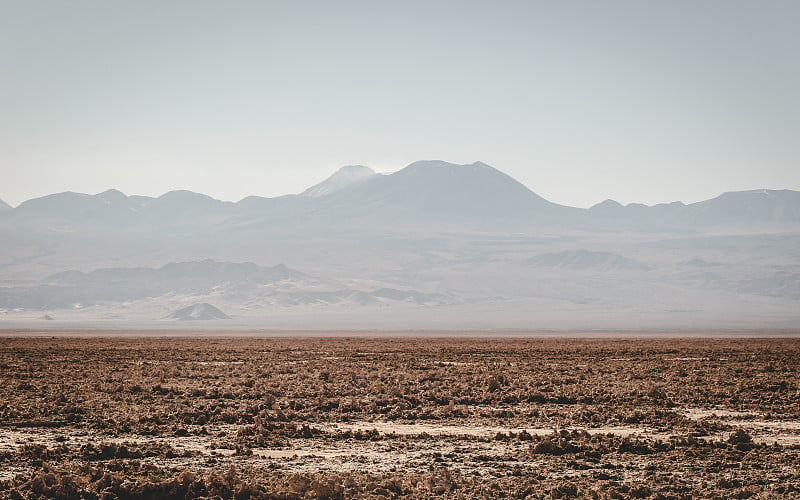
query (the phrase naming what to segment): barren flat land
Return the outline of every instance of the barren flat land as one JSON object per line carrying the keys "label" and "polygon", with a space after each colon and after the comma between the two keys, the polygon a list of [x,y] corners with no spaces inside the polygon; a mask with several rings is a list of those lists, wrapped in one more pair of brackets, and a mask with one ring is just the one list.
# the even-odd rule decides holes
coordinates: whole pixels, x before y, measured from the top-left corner
{"label": "barren flat land", "polygon": [[800,496],[800,341],[792,338],[552,338],[430,337],[339,336],[183,337],[100,335],[78,337],[50,332],[34,335],[0,337],[0,498],[184,498],[201,496],[227,498],[426,498],[434,495],[455,498],[778,498]]}

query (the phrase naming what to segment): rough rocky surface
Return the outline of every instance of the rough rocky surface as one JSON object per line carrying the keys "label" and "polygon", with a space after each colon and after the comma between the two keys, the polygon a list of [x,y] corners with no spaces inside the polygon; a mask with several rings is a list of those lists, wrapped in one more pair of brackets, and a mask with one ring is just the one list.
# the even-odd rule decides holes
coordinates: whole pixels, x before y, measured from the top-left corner
{"label": "rough rocky surface", "polygon": [[776,498],[800,496],[800,343],[794,340],[594,340],[370,339],[220,338],[0,338],[0,498],[381,498],[442,496],[452,498]]}

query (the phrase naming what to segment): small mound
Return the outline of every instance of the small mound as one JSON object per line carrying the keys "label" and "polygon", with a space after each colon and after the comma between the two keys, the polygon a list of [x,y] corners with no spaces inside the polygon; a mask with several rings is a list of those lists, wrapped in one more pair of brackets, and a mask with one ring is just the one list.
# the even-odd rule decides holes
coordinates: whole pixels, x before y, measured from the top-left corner
{"label": "small mound", "polygon": [[197,320],[205,320],[228,319],[231,318],[219,309],[208,303],[199,303],[178,310],[172,313],[169,318],[182,321]]}

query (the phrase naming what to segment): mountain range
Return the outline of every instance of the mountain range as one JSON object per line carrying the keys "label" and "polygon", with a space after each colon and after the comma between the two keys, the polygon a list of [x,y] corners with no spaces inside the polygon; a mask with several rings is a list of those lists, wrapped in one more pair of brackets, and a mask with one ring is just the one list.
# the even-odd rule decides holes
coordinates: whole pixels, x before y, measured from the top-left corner
{"label": "mountain range", "polygon": [[233,204],[188,191],[173,191],[158,197],[128,196],[114,189],[95,195],[65,192],[25,201],[13,209],[0,202],[0,319],[8,325],[40,321],[44,310],[57,326],[62,321],[161,321],[190,304],[209,304],[246,327],[327,329],[334,328],[534,329],[607,328],[680,329],[795,328],[800,322],[800,191],[760,190],[725,193],[711,200],[685,205],[679,202],[650,206],[605,201],[585,210],[549,202],[503,172],[481,162],[461,166],[441,161],[420,161],[391,174],[380,174],[365,166],[347,166],[300,194],[269,198],[251,196]]}
{"label": "mountain range", "polygon": [[407,228],[441,229],[453,225],[459,229],[526,228],[551,226],[599,230],[635,228],[640,231],[661,231],[734,230],[760,228],[797,230],[800,226],[800,192],[787,190],[757,190],[725,193],[713,199],[687,205],[677,202],[652,206],[637,204],[622,205],[609,199],[588,209],[568,207],[549,202],[509,176],[481,162],[465,165],[456,165],[441,161],[420,161],[392,174],[378,174],[366,166],[344,167],[325,180],[300,194],[269,198],[252,196],[235,203],[219,201],[206,195],[185,191],[171,191],[159,197],[127,196],[113,189],[94,195],[66,192],[25,201],[15,208],[0,211],[0,227],[24,225],[65,230],[135,230],[232,228],[277,222],[306,225],[316,223],[369,226],[392,224]]}

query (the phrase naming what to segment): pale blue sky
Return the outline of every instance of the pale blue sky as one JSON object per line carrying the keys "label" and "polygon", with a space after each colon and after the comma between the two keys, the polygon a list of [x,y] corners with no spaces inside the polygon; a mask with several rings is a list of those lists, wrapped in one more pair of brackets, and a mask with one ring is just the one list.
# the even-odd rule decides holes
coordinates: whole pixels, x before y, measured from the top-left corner
{"label": "pale blue sky", "polygon": [[128,194],[158,195],[173,189],[191,189],[233,202],[249,194],[268,196],[299,192],[346,164],[366,164],[380,171],[394,171],[417,159],[441,159],[458,163],[485,162],[509,174],[552,202],[587,207],[608,197],[627,202],[699,201],[729,190],[768,188],[800,189],[800,3],[796,1],[566,1],[474,2],[286,1],[0,1],[0,198],[14,205],[28,198],[66,190],[95,193],[115,186]]}

